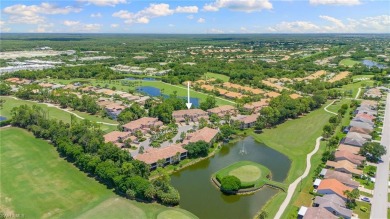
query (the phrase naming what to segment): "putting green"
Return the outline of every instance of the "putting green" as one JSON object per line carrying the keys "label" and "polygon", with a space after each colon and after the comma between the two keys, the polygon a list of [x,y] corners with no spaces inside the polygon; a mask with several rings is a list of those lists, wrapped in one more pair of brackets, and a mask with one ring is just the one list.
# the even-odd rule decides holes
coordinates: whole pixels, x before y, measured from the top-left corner
{"label": "putting green", "polygon": [[241,182],[252,182],[258,180],[261,176],[261,171],[257,166],[251,165],[245,165],[232,170],[227,174],[235,176],[241,180]]}
{"label": "putting green", "polygon": [[166,210],[158,214],[157,219],[178,219],[176,218],[185,219],[189,219],[193,218],[191,217],[184,212],[177,210]]}

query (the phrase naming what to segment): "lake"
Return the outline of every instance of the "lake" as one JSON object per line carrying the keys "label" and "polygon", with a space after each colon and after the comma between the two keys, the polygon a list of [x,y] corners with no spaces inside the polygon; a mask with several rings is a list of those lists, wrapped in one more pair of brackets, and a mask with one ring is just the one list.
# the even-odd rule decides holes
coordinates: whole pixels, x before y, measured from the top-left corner
{"label": "lake", "polygon": [[156,79],[154,78],[138,78],[128,77],[130,78],[125,78],[125,80],[136,80],[151,81],[156,81]]}
{"label": "lake", "polygon": [[376,62],[369,60],[363,60],[362,63],[363,64],[368,67],[370,68],[375,66],[379,68],[379,69],[383,69],[387,67],[386,66],[382,64],[380,64]]}
{"label": "lake", "polygon": [[[219,191],[211,182],[211,175],[217,171],[235,162],[245,160],[256,162],[268,167],[272,173],[272,179],[276,181],[283,182],[287,176],[291,163],[288,157],[270,148],[263,144],[257,142],[251,137],[247,137],[238,143],[224,145],[219,153],[213,156],[185,169],[173,174],[171,177],[172,184],[179,190],[181,198],[180,207],[192,212],[200,218],[208,218],[212,219],[217,218],[231,218],[238,219],[252,218],[262,207],[266,202],[279,191],[265,186],[259,191],[251,195],[237,196],[239,195],[226,195]],[[239,153],[245,147],[246,154]]]}
{"label": "lake", "polygon": [[[139,92],[144,93],[147,95],[155,97],[162,96],[165,98],[168,98],[169,96],[170,95],[162,94],[161,95],[161,90],[155,87],[149,86],[140,86],[142,87],[138,87],[135,89]],[[192,98],[191,96],[190,100],[194,107],[199,107],[199,98]],[[187,101],[187,97],[179,96],[178,97]]]}

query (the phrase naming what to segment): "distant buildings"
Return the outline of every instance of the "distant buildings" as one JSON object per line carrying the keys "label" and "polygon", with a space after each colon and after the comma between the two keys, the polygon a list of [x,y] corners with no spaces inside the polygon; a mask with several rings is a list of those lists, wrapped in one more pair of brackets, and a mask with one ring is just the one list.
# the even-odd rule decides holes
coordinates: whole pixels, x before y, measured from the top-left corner
{"label": "distant buildings", "polygon": [[207,119],[209,118],[208,113],[200,109],[189,109],[187,110],[180,110],[174,111],[172,115],[174,120],[177,122],[184,122],[187,120],[193,122],[197,122],[202,118]]}

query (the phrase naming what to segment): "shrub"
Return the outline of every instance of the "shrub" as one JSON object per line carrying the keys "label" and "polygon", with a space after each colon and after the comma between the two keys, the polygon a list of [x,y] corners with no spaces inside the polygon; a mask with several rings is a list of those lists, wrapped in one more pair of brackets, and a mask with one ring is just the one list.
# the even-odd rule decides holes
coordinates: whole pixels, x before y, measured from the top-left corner
{"label": "shrub", "polygon": [[224,191],[235,191],[239,190],[241,186],[241,182],[237,177],[233,176],[225,176],[221,181],[221,189]]}

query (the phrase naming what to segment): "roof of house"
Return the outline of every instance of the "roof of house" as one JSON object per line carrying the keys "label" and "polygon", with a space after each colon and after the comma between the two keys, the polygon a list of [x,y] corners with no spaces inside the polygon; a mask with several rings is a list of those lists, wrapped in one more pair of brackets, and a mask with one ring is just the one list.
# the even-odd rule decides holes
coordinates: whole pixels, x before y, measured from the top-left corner
{"label": "roof of house", "polygon": [[103,136],[105,140],[105,142],[113,142],[118,141],[119,138],[124,138],[130,135],[130,132],[123,132],[117,131],[113,131],[109,133],[108,133]]}
{"label": "roof of house", "polygon": [[291,97],[289,98],[296,99],[302,97],[301,95],[295,93],[293,94],[288,95]]}
{"label": "roof of house", "polygon": [[[331,200],[325,199],[327,198],[317,196],[315,200],[314,199],[314,203],[318,204],[319,206],[325,208],[325,209],[330,208],[338,213],[338,214],[349,217],[349,219],[352,215],[352,210],[346,208],[345,209],[345,204],[340,205],[340,204],[336,202],[336,203]],[[344,207],[342,207],[343,205]]]}
{"label": "roof of house", "polygon": [[225,105],[221,106],[213,108],[207,110],[207,112],[212,113],[213,113],[217,114],[222,113],[233,110],[237,110],[236,109],[234,106],[228,105]]}
{"label": "roof of house", "polygon": [[245,105],[243,107],[246,109],[251,109],[258,108],[266,106],[270,105],[269,104],[269,99],[261,99],[260,101],[243,104]]}
{"label": "roof of house", "polygon": [[139,154],[134,158],[137,160],[143,161],[147,164],[151,164],[155,163],[159,160],[169,158],[174,156],[178,153],[184,153],[188,151],[182,147],[178,145],[171,145],[171,146],[160,148],[153,148],[146,150],[143,154]]}
{"label": "roof of house", "polygon": [[242,123],[247,124],[251,123],[256,122],[259,115],[257,114],[251,114],[253,115],[249,115],[239,119],[239,121],[244,122]]}
{"label": "roof of house", "polygon": [[172,115],[175,117],[182,117],[187,115],[188,116],[194,116],[198,115],[207,114],[206,112],[200,109],[188,109],[186,110],[178,110],[173,112]]}
{"label": "roof of house", "polygon": [[375,119],[376,117],[373,115],[366,114],[362,113],[357,113],[359,114],[355,115],[355,118],[359,118],[371,121]]}
{"label": "roof of house", "polygon": [[373,126],[369,124],[361,122],[355,121],[351,121],[350,124],[351,127],[356,127],[363,128],[369,130],[373,130]]}
{"label": "roof of house", "polygon": [[337,205],[345,207],[345,201],[341,198],[338,196],[334,194],[327,194],[322,197],[317,195],[314,201],[315,204],[319,204],[321,207],[321,204],[326,204],[324,203],[331,202],[337,204]]}
{"label": "roof of house", "polygon": [[375,107],[378,105],[377,101],[373,100],[363,100],[360,105],[362,106],[366,106]]}
{"label": "roof of house", "polygon": [[335,179],[341,182],[342,183],[352,187],[358,187],[360,184],[357,182],[352,180],[352,174],[348,173],[345,173],[334,170],[327,169],[325,174],[324,177],[326,179]]}
{"label": "roof of house", "polygon": [[363,134],[369,134],[373,131],[371,130],[360,127],[353,126],[355,127],[352,127],[348,130],[351,132],[355,132]]}
{"label": "roof of house", "polygon": [[344,193],[344,191],[349,190],[349,191],[353,190],[352,188],[347,186],[335,179],[323,179],[317,189],[318,190],[328,189],[331,190],[338,195],[342,197],[346,198],[346,196]]}
{"label": "roof of house", "polygon": [[362,170],[356,169],[356,165],[347,160],[342,160],[340,161],[335,162],[333,161],[328,161],[326,162],[326,166],[332,167],[336,169],[344,169],[351,173],[359,175],[360,175],[364,172]]}
{"label": "roof of house", "polygon": [[349,132],[345,138],[343,139],[343,143],[345,144],[359,146],[361,147],[363,144],[367,142],[368,141],[359,134],[360,133],[353,132]]}
{"label": "roof of house", "polygon": [[192,142],[204,141],[208,143],[210,143],[214,137],[218,134],[218,130],[209,128],[207,127],[205,127],[201,129],[196,131],[196,132],[188,134],[187,137],[189,143]]}
{"label": "roof of house", "polygon": [[275,92],[272,91],[267,93],[264,95],[271,98],[274,98],[279,96],[282,94]]}
{"label": "roof of house", "polygon": [[158,122],[158,119],[156,118],[148,117],[145,117],[135,120],[123,125],[124,128],[132,130],[135,129],[141,128],[143,124],[144,125],[154,125],[154,123]]}
{"label": "roof of house", "polygon": [[324,208],[320,207],[311,207],[307,208],[306,212],[303,218],[304,219],[335,219],[339,218],[337,217]]}
{"label": "roof of house", "polygon": [[351,152],[344,150],[338,150],[335,152],[335,156],[336,160],[339,159],[346,159],[352,162],[353,163],[358,165],[362,163],[365,159],[363,156],[358,155],[354,154]]}

